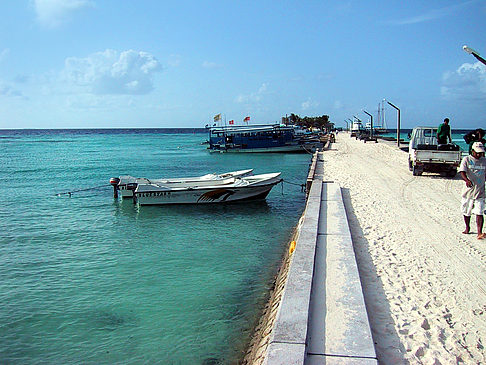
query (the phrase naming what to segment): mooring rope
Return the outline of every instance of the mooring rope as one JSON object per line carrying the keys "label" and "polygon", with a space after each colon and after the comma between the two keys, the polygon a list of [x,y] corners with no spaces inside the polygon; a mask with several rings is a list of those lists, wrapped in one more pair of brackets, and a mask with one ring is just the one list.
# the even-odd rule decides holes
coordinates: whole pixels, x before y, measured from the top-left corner
{"label": "mooring rope", "polygon": [[303,146],[303,150],[307,153],[313,155],[313,152],[307,149]]}
{"label": "mooring rope", "polygon": [[301,187],[301,192],[305,192],[304,191],[306,185],[305,184],[301,184],[289,181],[283,179],[282,182],[282,195],[283,193],[283,189],[284,183],[286,183],[292,185]]}
{"label": "mooring rope", "polygon": [[74,193],[82,192],[87,191],[110,187],[110,185],[105,185],[107,184],[99,186],[86,188],[85,189],[81,189],[65,192],[61,192],[54,195],[59,197],[63,195],[68,195],[69,197]]}
{"label": "mooring rope", "polygon": [[305,184],[300,184],[292,182],[285,180],[281,180],[285,183],[292,185],[303,187],[305,187]]}

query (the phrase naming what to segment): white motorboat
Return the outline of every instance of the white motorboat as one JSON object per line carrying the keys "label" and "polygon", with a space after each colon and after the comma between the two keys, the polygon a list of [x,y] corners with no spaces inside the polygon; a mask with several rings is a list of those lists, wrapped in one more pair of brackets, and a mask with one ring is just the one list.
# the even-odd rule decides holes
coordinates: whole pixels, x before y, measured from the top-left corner
{"label": "white motorboat", "polygon": [[232,202],[237,201],[263,199],[267,196],[273,186],[281,182],[281,173],[269,173],[260,175],[237,177],[232,177],[213,185],[204,185],[186,184],[174,185],[157,183],[147,184],[139,184],[134,192],[134,197],[137,203],[141,205],[189,204],[214,203]]}
{"label": "white motorboat", "polygon": [[215,174],[213,173],[195,177],[173,178],[163,178],[157,179],[137,178],[129,175],[121,176],[118,178],[113,178],[109,181],[114,188],[120,191],[122,198],[133,198],[133,191],[137,188],[138,184],[160,184],[174,187],[179,185],[186,186],[192,186],[190,185],[198,186],[224,184],[228,183],[228,178],[248,176],[252,174],[253,169],[247,169],[245,170],[241,170],[223,173],[224,174]]}

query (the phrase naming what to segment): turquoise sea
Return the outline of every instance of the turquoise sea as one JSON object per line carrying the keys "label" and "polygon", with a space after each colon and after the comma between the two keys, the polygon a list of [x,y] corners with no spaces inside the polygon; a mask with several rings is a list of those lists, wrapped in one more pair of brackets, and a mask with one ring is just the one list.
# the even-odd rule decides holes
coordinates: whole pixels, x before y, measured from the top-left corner
{"label": "turquoise sea", "polygon": [[[2,184],[2,202],[0,212],[0,364],[231,364],[241,359],[253,327],[265,302],[268,291],[292,232],[304,208],[304,195],[299,186],[285,183],[275,187],[265,201],[220,205],[188,206],[136,206],[130,201],[115,201],[109,178],[125,174],[143,177],[181,177],[251,168],[257,173],[281,171],[284,180],[300,184],[305,182],[311,156],[306,154],[210,154],[202,143],[207,135],[196,131],[165,130],[0,130],[0,180]],[[57,193],[74,192],[71,196]]]}
{"label": "turquoise sea", "polygon": [[[451,132],[452,142],[455,144],[459,145],[462,151],[468,151],[468,147],[464,140],[463,136],[472,130],[452,130]],[[409,139],[408,135],[411,131],[411,129],[404,129],[406,130],[401,130],[400,137],[400,139],[402,139],[405,141],[409,141]],[[396,141],[396,139],[397,133],[396,135],[396,130],[390,130],[389,133],[384,134],[381,136],[386,137],[395,138]]]}

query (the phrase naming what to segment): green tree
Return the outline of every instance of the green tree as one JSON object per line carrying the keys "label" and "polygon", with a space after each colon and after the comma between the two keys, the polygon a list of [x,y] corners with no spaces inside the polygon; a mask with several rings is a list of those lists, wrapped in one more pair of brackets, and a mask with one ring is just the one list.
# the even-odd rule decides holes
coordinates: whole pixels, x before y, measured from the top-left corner
{"label": "green tree", "polygon": [[322,130],[326,129],[331,130],[334,128],[334,123],[330,122],[328,115],[324,115],[315,117],[310,117],[306,116],[302,118],[292,112],[289,117],[285,118],[284,116],[283,120],[286,119],[288,124],[292,124],[300,126],[307,128],[317,128]]}

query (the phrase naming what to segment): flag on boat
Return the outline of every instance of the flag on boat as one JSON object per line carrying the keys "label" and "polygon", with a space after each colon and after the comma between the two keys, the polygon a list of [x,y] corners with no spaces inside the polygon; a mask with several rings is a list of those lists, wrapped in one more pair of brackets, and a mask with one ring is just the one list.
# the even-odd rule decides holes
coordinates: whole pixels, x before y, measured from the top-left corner
{"label": "flag on boat", "polygon": [[221,121],[221,114],[218,114],[214,116],[214,121],[216,122],[217,121]]}
{"label": "flag on boat", "polygon": [[244,118],[244,122],[246,122],[250,121],[250,117],[248,116]]}
{"label": "flag on boat", "polygon": [[234,120],[230,120],[229,123],[231,125],[235,124],[234,123]]}

